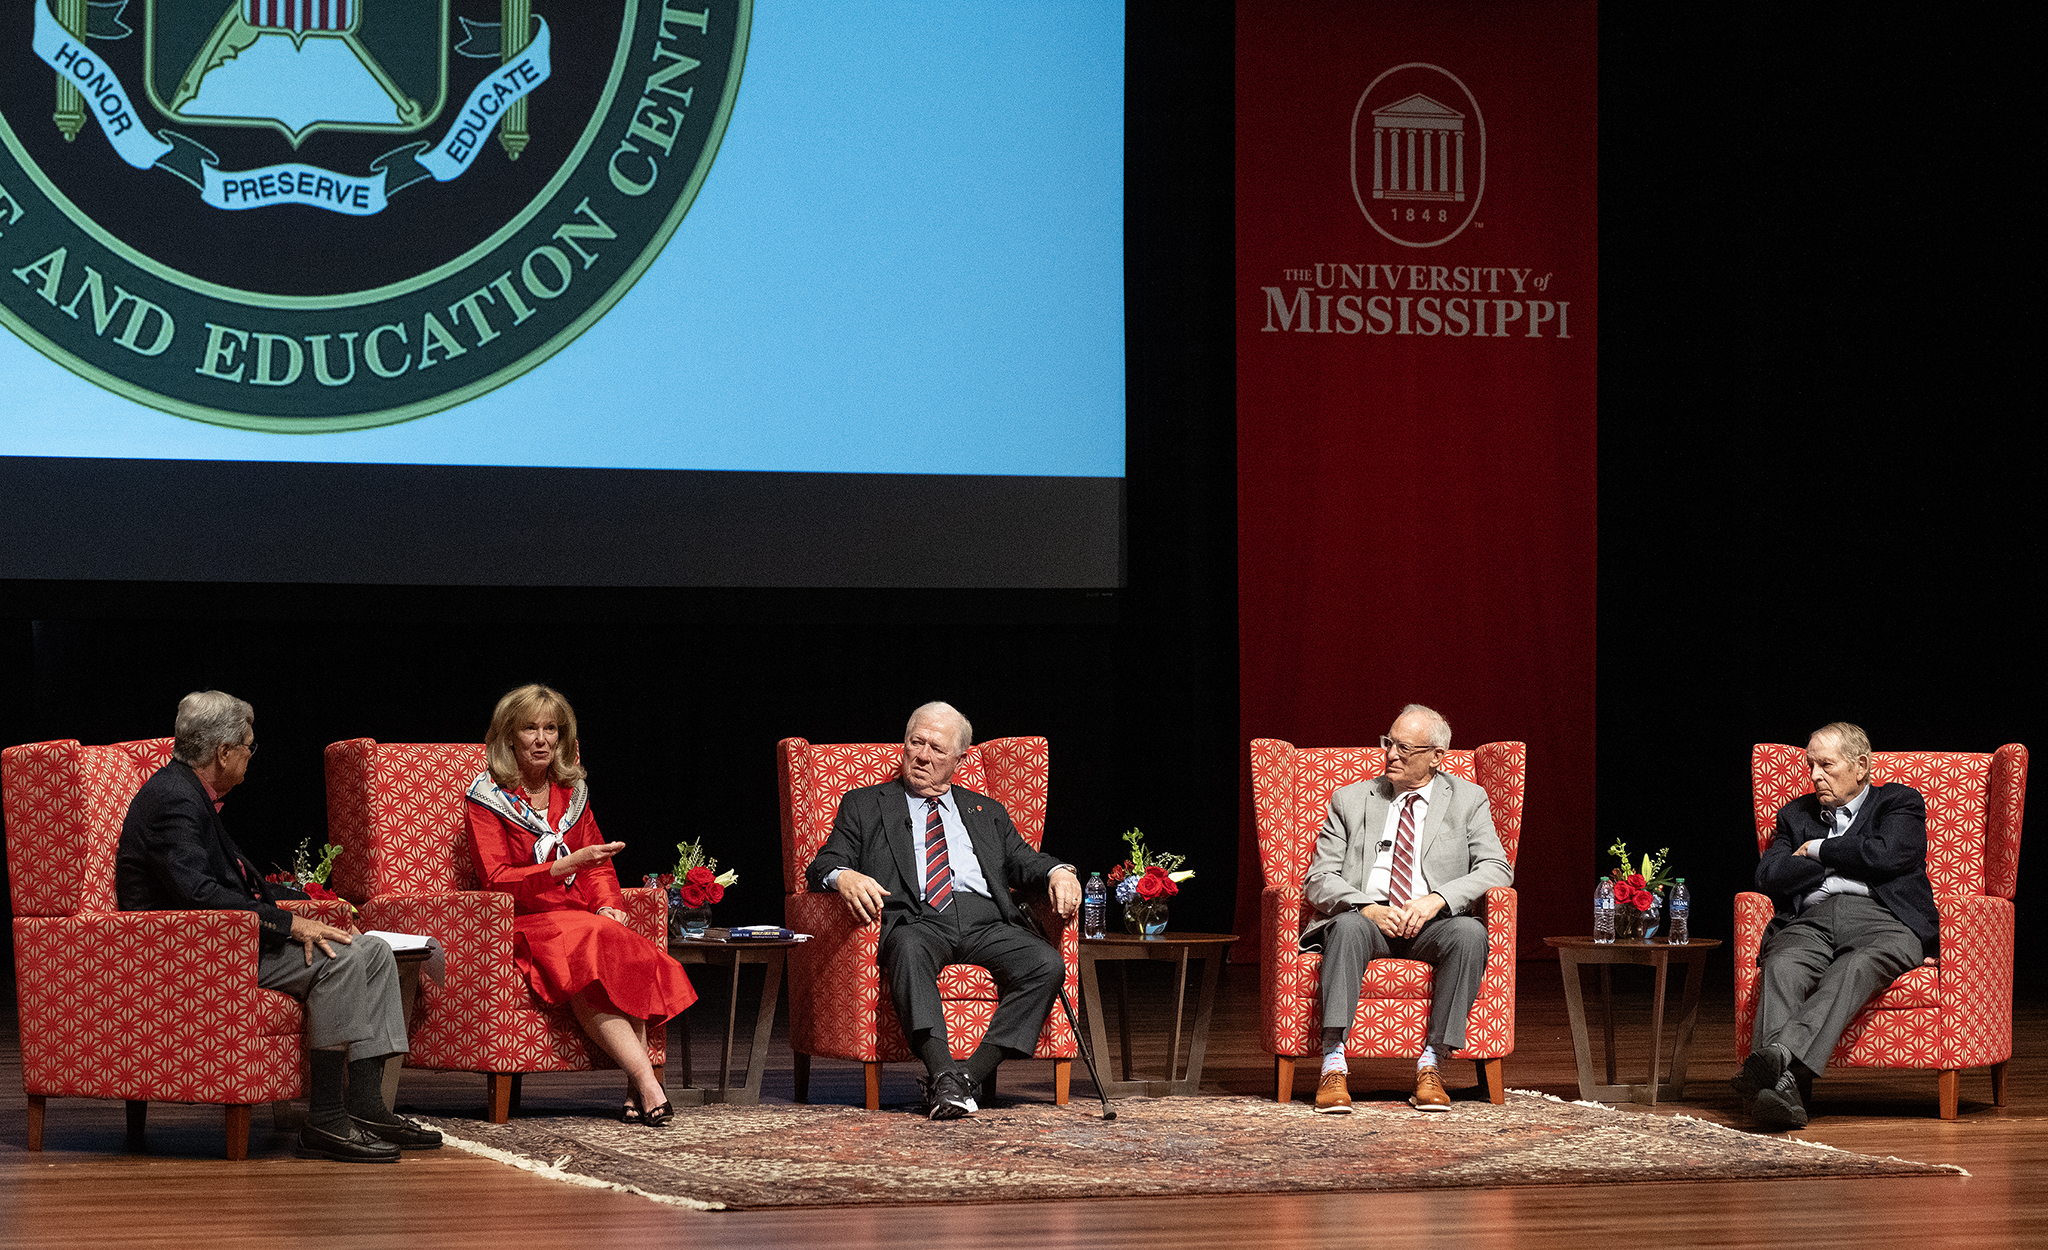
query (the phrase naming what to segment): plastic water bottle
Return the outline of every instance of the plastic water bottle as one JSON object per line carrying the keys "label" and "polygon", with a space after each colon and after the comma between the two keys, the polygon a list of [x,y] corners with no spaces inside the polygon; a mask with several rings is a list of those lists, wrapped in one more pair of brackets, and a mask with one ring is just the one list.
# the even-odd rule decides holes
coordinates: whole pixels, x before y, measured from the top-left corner
{"label": "plastic water bottle", "polygon": [[1678,878],[1672,888],[1668,898],[1667,942],[1671,944],[1689,944],[1689,891],[1683,878]]}
{"label": "plastic water bottle", "polygon": [[1107,905],[1107,885],[1101,873],[1097,872],[1091,874],[1084,888],[1083,917],[1083,937],[1090,939],[1099,939],[1105,936],[1105,920]]}
{"label": "plastic water bottle", "polygon": [[1597,885],[1594,897],[1594,941],[1599,944],[1613,944],[1615,936],[1615,904],[1613,882],[1603,877]]}

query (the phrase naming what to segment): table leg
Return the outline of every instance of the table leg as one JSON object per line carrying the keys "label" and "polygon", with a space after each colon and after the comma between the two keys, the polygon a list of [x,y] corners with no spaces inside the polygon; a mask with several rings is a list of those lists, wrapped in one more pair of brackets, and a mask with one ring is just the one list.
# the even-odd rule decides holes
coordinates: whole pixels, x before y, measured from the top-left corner
{"label": "table leg", "polygon": [[1132,1057],[1127,964],[1120,960],[1117,964],[1119,995],[1118,1009],[1120,1029],[1121,1073],[1124,1080],[1135,1079]]}
{"label": "table leg", "polygon": [[[1107,1034],[1098,975],[1097,962],[1084,953],[1079,968],[1083,1012],[1085,1016],[1091,1050],[1099,1064],[1106,1065],[1108,1060],[1106,1052]],[[1121,1097],[1120,1083],[1098,1069],[1096,1076],[1103,1097]]]}
{"label": "table leg", "polygon": [[1591,1057],[1591,1045],[1581,986],[1580,966],[1570,950],[1560,949],[1560,961],[1568,1015],[1573,1037],[1574,1049],[1581,1098],[1590,1101],[1595,1099],[1596,1082]]}
{"label": "table leg", "polygon": [[750,1051],[744,1095],[735,1100],[751,1105],[759,1104],[765,1060],[769,1048],[785,958],[783,950],[773,950],[763,962],[763,978],[760,1003],[752,1045]]}
{"label": "table leg", "polygon": [[1662,1033],[1665,998],[1668,980],[1669,959],[1668,952],[1654,962],[1654,983],[1651,1010],[1651,1042],[1647,1090],[1648,1106],[1657,1106],[1662,1055]]}
{"label": "table leg", "polygon": [[1611,1086],[1618,1084],[1616,1046],[1614,1028],[1612,998],[1611,965],[1602,963],[1599,968],[1605,1051],[1606,1085]]}
{"label": "table leg", "polygon": [[1176,991],[1173,1012],[1173,1024],[1170,1036],[1165,1076],[1169,1085],[1179,1080],[1180,1045],[1182,1032],[1187,981],[1189,950],[1184,945],[1179,951],[1176,969]]}
{"label": "table leg", "polygon": [[1186,1075],[1183,1082],[1185,1093],[1191,1096],[1199,1095],[1208,1034],[1224,959],[1221,950],[1212,950],[1203,957],[1203,980],[1194,1023]]}
{"label": "table leg", "polygon": [[1674,1099],[1681,1097],[1686,1079],[1687,1053],[1697,1020],[1698,1005],[1704,978],[1705,965],[1703,953],[1686,958],[1686,984],[1680,1007],[1680,1015],[1669,1074],[1669,1096]]}
{"label": "table leg", "polygon": [[728,1018],[722,1046],[718,1088],[720,1101],[727,1101],[730,1090],[731,1061],[736,1021],[741,959],[735,951],[729,982]]}

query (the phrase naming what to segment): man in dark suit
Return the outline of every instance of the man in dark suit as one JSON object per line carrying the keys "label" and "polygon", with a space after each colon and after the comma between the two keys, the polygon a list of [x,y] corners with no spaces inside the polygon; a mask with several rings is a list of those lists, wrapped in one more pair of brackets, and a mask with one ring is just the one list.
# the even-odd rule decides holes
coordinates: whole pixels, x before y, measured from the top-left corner
{"label": "man in dark suit", "polygon": [[303,1000],[311,1059],[308,1121],[301,1131],[299,1155],[353,1162],[396,1162],[401,1148],[439,1147],[440,1134],[394,1114],[384,1103],[381,1087],[386,1058],[408,1050],[397,972],[390,948],[382,939],[336,928],[279,906],[280,895],[238,848],[217,813],[226,794],[243,781],[256,748],[251,705],[217,690],[187,694],[177,707],[173,760],[146,781],[131,803],[123,825],[116,863],[117,900],[122,910],[234,909],[254,912],[259,922],[257,984]]}
{"label": "man in dark suit", "polygon": [[1835,722],[1812,734],[1805,754],[1816,790],[1779,810],[1774,839],[1763,855],[1756,874],[1757,888],[1771,897],[1776,909],[1760,951],[1762,982],[1751,1053],[1732,1083],[1759,1125],[1774,1131],[1805,1127],[1809,1118],[1797,1085],[1823,1070],[1842,1033],[1867,1002],[1907,970],[1938,954],[1939,920],[1926,870],[1926,816],[1922,795],[1905,784],[1870,785],[1871,757],[1868,736],[1854,724]]}
{"label": "man in dark suit", "polygon": [[[973,1094],[1003,1059],[1031,1055],[1064,971],[1059,951],[1025,928],[1010,891],[1045,885],[1061,917],[1073,916],[1081,897],[1074,868],[1028,846],[998,801],[951,784],[951,777],[972,740],[971,725],[945,702],[918,707],[907,725],[900,779],[850,791],[841,800],[831,834],[806,873],[812,891],[837,891],[861,923],[881,919],[879,958],[902,1028],[927,1069],[925,1111],[932,1120],[955,1119],[978,1110]],[[998,1005],[982,1043],[963,1065],[952,1058],[937,982],[942,967],[957,962],[985,967],[998,987]]]}
{"label": "man in dark suit", "polygon": [[1325,946],[1320,972],[1324,1059],[1315,1103],[1319,1114],[1350,1114],[1346,1038],[1357,1011],[1365,971],[1370,960],[1393,957],[1421,960],[1433,966],[1433,988],[1428,1030],[1417,1064],[1412,1106],[1423,1112],[1448,1112],[1451,1103],[1440,1077],[1439,1062],[1465,1043],[1467,1019],[1481,987],[1488,951],[1487,927],[1469,911],[1491,888],[1511,886],[1514,876],[1496,832],[1485,788],[1437,770],[1451,742],[1451,728],[1439,712],[1409,703],[1380,742],[1387,755],[1384,776],[1341,787],[1333,795],[1304,887],[1305,899],[1319,915],[1301,934],[1304,947],[1319,939]]}

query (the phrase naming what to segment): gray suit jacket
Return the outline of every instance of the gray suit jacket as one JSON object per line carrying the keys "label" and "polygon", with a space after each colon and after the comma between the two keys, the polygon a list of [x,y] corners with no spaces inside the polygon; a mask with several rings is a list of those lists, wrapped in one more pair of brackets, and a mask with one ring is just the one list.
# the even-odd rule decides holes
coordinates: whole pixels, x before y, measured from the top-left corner
{"label": "gray suit jacket", "polygon": [[[1480,785],[1440,772],[1436,776],[1427,815],[1418,836],[1417,868],[1427,889],[1445,898],[1448,914],[1464,914],[1490,888],[1511,886],[1514,876],[1493,824],[1487,793]],[[1303,939],[1327,924],[1335,914],[1375,901],[1364,892],[1394,797],[1392,785],[1383,777],[1344,786],[1334,793],[1304,888],[1307,901],[1322,915],[1304,928]]]}

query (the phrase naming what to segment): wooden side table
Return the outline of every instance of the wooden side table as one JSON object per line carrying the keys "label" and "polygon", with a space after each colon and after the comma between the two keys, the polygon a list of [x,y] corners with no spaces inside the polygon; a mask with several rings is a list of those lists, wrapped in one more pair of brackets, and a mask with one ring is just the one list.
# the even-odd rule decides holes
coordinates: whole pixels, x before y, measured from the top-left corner
{"label": "wooden side table", "polygon": [[[680,1107],[717,1103],[759,1105],[762,1077],[788,952],[800,943],[793,939],[753,939],[729,941],[683,938],[670,941],[669,953],[684,965],[716,965],[730,969],[728,1007],[717,1087],[696,1087],[693,1083],[690,1036],[691,1012],[687,1011],[670,1023],[681,1066],[681,1085],[668,1084],[669,1099]],[[742,965],[760,965],[763,970],[762,986],[743,1085],[735,1088],[731,1083],[740,973]]]}
{"label": "wooden side table", "polygon": [[[1658,938],[1650,943],[1622,941],[1602,945],[1590,937],[1545,937],[1546,944],[1558,950],[1573,1038],[1581,1099],[1588,1101],[1646,1103],[1654,1108],[1660,1098],[1681,1098],[1685,1082],[1687,1052],[1694,1029],[1707,955],[1723,943],[1715,939],[1697,939],[1676,946]],[[1611,968],[1617,964],[1649,965],[1655,970],[1651,1010],[1651,1046],[1648,1081],[1644,1084],[1618,1084],[1613,1018]],[[1580,967],[1598,965],[1605,1046],[1605,1084],[1595,1082],[1590,1039],[1582,996]],[[1667,1081],[1660,1083],[1664,1011],[1669,965],[1676,960],[1688,969]]]}
{"label": "wooden side table", "polygon": [[[1104,1097],[1198,1095],[1207,1039],[1223,962],[1237,934],[1167,933],[1152,937],[1118,934],[1080,941],[1080,973],[1082,993],[1093,1053],[1099,1065],[1106,1064],[1107,1037],[1097,970],[1097,962],[1118,962],[1118,999],[1122,1079],[1102,1078]],[[1173,1024],[1166,1054],[1166,1080],[1133,1079],[1128,979],[1124,962],[1137,960],[1177,963]],[[1184,1072],[1179,1065],[1190,957],[1203,961],[1203,977]]]}

